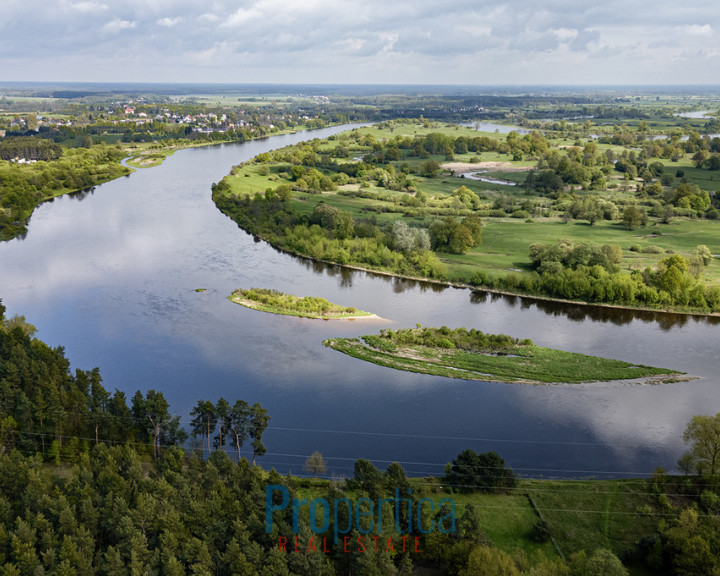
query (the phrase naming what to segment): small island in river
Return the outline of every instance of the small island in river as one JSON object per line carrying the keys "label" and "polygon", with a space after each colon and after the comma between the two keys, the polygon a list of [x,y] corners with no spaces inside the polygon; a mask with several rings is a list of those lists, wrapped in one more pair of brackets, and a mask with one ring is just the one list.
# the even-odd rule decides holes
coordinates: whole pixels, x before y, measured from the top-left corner
{"label": "small island in river", "polygon": [[382,330],[380,334],[355,338],[336,338],[325,340],[324,345],[354,357],[387,367],[419,373],[472,380],[540,384],[627,380],[638,379],[642,382],[658,384],[693,379],[676,371],[536,346],[531,340],[519,340],[506,335],[486,334],[478,330],[421,327],[414,329]]}
{"label": "small island in river", "polygon": [[376,315],[359,310],[353,307],[346,307],[331,303],[325,299],[317,297],[299,297],[271,289],[251,288],[246,290],[242,289],[237,289],[227,298],[231,301],[252,309],[278,314],[318,319],[344,319],[367,318],[377,318]]}

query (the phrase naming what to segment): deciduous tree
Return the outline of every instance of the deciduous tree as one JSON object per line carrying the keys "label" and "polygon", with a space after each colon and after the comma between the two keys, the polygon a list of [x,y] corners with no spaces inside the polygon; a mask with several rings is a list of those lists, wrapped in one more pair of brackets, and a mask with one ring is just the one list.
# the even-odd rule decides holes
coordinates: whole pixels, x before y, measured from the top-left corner
{"label": "deciduous tree", "polygon": [[325,473],[327,471],[327,467],[324,459],[322,455],[319,451],[315,451],[314,453],[309,456],[304,465],[304,469],[314,477],[318,476]]}
{"label": "deciduous tree", "polygon": [[684,442],[690,445],[689,453],[695,468],[700,475],[713,476],[717,475],[720,464],[720,412],[714,416],[700,415],[696,416],[689,422],[683,435]]}

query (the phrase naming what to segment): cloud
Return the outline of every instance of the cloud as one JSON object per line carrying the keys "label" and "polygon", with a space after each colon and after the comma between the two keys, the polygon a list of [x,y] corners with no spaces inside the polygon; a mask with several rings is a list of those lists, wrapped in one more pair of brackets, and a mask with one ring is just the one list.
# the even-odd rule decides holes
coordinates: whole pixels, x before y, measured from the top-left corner
{"label": "cloud", "polygon": [[136,27],[137,23],[133,21],[116,19],[107,23],[103,26],[103,30],[108,33],[114,34],[127,29],[131,29]]}
{"label": "cloud", "polygon": [[688,25],[679,27],[680,33],[689,35],[694,36],[711,37],[713,33],[713,30],[711,26],[707,24],[703,25]]}
{"label": "cloud", "polygon": [[164,27],[173,27],[182,22],[184,18],[178,17],[172,18],[166,17],[157,21],[157,24]]}
{"label": "cloud", "polygon": [[[284,82],[291,76],[310,82],[378,82],[381,78],[408,83],[466,83],[474,78],[485,83],[574,83],[581,78],[612,82],[648,83],[667,76],[678,82],[720,82],[706,72],[716,68],[720,40],[707,16],[717,10],[714,0],[697,0],[690,5],[658,0],[651,9],[623,0],[608,0],[588,6],[573,0],[547,0],[540,5],[533,0],[450,0],[439,9],[436,0],[303,0],[211,0],[201,3],[190,0],[11,0],[0,21],[0,51],[3,55],[4,75],[9,79],[37,72],[40,81],[52,54],[80,62],[88,58],[107,61],[107,69],[116,70],[120,53],[127,68],[152,79],[158,72],[149,63],[187,58],[196,62],[194,69],[172,71],[178,80],[209,81],[265,81],[271,77]],[[27,21],[33,22],[33,42],[22,33]],[[697,61],[688,61],[681,54],[698,54]],[[129,43],[127,31],[136,29]]]}
{"label": "cloud", "polygon": [[219,21],[221,19],[216,14],[210,13],[204,13],[200,15],[199,15],[197,19],[199,22],[214,23]]}
{"label": "cloud", "polygon": [[244,25],[256,19],[259,19],[263,17],[263,12],[257,7],[254,6],[248,9],[240,8],[225,21],[222,25],[224,27],[236,27]]}

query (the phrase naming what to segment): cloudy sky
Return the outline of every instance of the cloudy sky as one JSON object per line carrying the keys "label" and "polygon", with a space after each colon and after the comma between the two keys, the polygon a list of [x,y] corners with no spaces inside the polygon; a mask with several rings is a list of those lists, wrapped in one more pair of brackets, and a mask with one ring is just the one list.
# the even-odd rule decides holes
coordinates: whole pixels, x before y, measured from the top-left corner
{"label": "cloudy sky", "polygon": [[0,81],[80,81],[369,84],[616,84],[720,84],[720,4],[715,0],[605,0],[597,3],[584,0],[444,0],[186,0],[2,0],[0,15]]}

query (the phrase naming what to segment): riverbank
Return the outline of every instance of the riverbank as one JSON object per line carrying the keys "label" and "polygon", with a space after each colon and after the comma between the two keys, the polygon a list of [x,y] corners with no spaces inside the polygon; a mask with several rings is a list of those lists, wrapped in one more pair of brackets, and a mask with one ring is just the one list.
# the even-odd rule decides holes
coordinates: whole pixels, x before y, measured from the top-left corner
{"label": "riverbank", "polygon": [[60,196],[89,191],[100,185],[127,175],[132,171],[129,167],[122,165],[123,153],[119,148],[113,146],[95,145],[89,148],[76,148],[64,149],[60,158],[20,164],[10,161],[0,160],[0,182],[2,182],[2,192],[0,196],[0,241],[22,236],[27,232],[27,224],[37,206]]}
{"label": "riverbank", "polygon": [[392,331],[383,331],[378,335],[355,338],[336,338],[325,340],[323,345],[359,359],[390,368],[418,373],[470,380],[532,384],[569,384],[593,382],[632,381],[639,383],[657,384],[691,380],[695,378],[676,371],[536,346],[531,341],[514,339],[504,335],[487,335],[474,329],[422,328]]}
{"label": "riverbank", "polygon": [[252,288],[247,290],[237,289],[227,298],[232,302],[252,309],[275,314],[295,316],[305,318],[330,320],[381,319],[376,315],[350,307],[345,307],[331,303],[324,298],[312,297],[297,297],[290,294],[285,294],[276,290]]}
{"label": "riverbank", "polygon": [[677,308],[655,308],[582,301],[546,296],[538,294],[501,289],[455,281],[415,276],[379,269],[350,264],[344,264],[324,259],[315,258],[297,251],[288,249],[277,243],[273,242],[262,234],[257,234],[248,229],[247,232],[255,237],[266,242],[275,249],[295,257],[330,266],[336,266],[360,272],[415,282],[460,289],[465,289],[475,292],[520,299],[530,301],[570,305],[588,309],[614,310],[652,314],[668,315],[680,317],[684,316],[698,318],[717,319],[720,323],[720,312],[700,312],[691,309]]}

